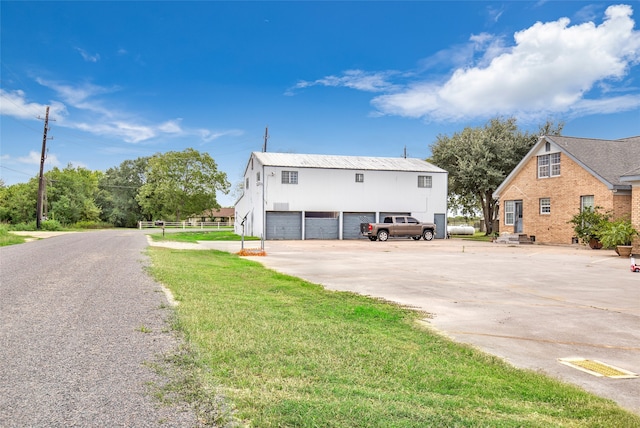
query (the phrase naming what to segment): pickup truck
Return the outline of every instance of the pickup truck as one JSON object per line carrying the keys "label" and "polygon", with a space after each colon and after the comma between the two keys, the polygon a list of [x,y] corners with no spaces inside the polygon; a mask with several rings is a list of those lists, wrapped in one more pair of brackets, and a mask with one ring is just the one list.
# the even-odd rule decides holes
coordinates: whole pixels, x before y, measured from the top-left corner
{"label": "pickup truck", "polygon": [[361,235],[366,236],[372,241],[386,241],[390,237],[410,237],[417,241],[421,238],[427,241],[432,240],[436,232],[436,225],[432,223],[422,223],[410,216],[388,216],[384,218],[383,223],[361,223],[360,226]]}

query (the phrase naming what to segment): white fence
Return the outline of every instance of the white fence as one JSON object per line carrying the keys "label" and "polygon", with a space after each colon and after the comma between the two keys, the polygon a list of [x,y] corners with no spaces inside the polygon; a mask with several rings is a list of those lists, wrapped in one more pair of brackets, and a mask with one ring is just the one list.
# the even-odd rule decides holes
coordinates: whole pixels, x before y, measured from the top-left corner
{"label": "white fence", "polygon": [[220,229],[233,227],[233,223],[229,222],[211,222],[189,221],[176,222],[160,221],[138,221],[138,229],[149,228],[161,228],[204,229],[212,229],[210,228]]}

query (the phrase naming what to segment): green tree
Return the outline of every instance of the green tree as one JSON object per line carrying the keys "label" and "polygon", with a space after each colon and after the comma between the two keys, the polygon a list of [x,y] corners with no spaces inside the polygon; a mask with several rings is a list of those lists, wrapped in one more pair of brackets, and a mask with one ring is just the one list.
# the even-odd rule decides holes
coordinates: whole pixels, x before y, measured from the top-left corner
{"label": "green tree", "polygon": [[154,218],[174,218],[179,222],[182,215],[198,214],[208,209],[219,208],[216,197],[216,191],[228,192],[230,185],[224,172],[218,171],[216,161],[208,154],[199,152],[189,147],[181,152],[168,152],[164,154],[157,154],[149,159],[146,177],[147,181],[140,189],[137,198],[144,212]]}
{"label": "green tree", "polygon": [[62,170],[56,167],[44,174],[48,185],[46,191],[49,208],[49,218],[53,218],[63,224],[71,224],[81,221],[99,221],[101,209],[96,205],[95,200],[98,190],[98,181],[103,173],[99,171],[94,171],[81,167],[74,167],[70,164]]}
{"label": "green tree", "polygon": [[24,223],[28,223],[36,220],[36,210],[37,192],[38,184],[37,179],[33,178],[27,183],[20,183],[5,187],[0,188],[0,221],[13,224]]}
{"label": "green tree", "polygon": [[[498,186],[515,167],[536,142],[539,134],[534,135],[519,130],[515,118],[493,118],[482,127],[474,128],[468,127],[452,136],[439,135],[431,148],[432,153],[431,162],[449,172],[449,206],[462,208],[464,213],[470,214],[479,210],[483,213],[487,235],[492,232],[492,226],[498,215],[498,201],[493,198],[493,193]],[[556,125],[548,121],[540,127],[540,133],[559,135],[563,126],[562,122]]]}
{"label": "green tree", "polygon": [[136,197],[141,187],[146,181],[146,173],[148,165],[149,157],[142,157],[137,159],[124,161],[117,167],[108,169],[98,183],[99,191],[95,201],[102,210],[101,219],[119,227],[135,227],[138,221],[146,218]]}

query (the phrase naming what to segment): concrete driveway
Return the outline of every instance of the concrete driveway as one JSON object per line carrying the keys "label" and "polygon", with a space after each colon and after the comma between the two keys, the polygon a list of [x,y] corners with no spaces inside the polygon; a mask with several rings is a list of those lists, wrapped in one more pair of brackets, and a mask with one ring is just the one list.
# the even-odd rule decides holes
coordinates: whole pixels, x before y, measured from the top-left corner
{"label": "concrete driveway", "polygon": [[[618,257],[613,251],[536,245],[516,246],[458,240],[411,241],[403,239],[384,242],[356,241],[267,241],[265,247],[268,256],[251,258],[270,268],[320,284],[329,289],[347,291],[388,299],[433,314],[428,323],[456,341],[471,344],[487,352],[503,358],[516,366],[542,372],[618,402],[622,406],[640,414],[640,378],[620,379],[598,377],[559,363],[559,358],[578,357],[599,361],[635,373],[640,373],[640,274],[629,270],[630,260]],[[201,246],[238,252],[240,244],[203,242]],[[248,242],[245,246],[256,246],[260,243]]]}

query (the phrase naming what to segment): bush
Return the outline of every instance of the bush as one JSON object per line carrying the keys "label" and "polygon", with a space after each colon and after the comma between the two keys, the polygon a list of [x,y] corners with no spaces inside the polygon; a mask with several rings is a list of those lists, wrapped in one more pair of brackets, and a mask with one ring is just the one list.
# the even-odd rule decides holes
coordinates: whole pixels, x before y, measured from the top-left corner
{"label": "bush", "polygon": [[72,228],[83,229],[97,229],[112,228],[113,226],[111,223],[95,221],[79,221],[71,226]]}
{"label": "bush", "polygon": [[595,239],[600,240],[599,231],[603,226],[604,224],[608,222],[610,217],[609,213],[603,213],[599,211],[601,207],[586,207],[571,218],[573,219],[568,222],[574,224],[573,228],[576,235],[584,244],[589,244],[590,240]]}
{"label": "bush", "polygon": [[37,230],[36,226],[36,222],[34,219],[34,221],[27,223],[18,223],[11,226],[11,230],[14,231],[33,231]]}
{"label": "bush", "polygon": [[631,245],[634,238],[638,233],[629,220],[620,219],[612,222],[604,222],[598,231],[600,241],[605,248],[612,248],[621,245]]}
{"label": "bush", "polygon": [[41,230],[48,231],[57,231],[64,230],[62,226],[58,221],[54,220],[47,220],[41,222]]}

